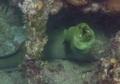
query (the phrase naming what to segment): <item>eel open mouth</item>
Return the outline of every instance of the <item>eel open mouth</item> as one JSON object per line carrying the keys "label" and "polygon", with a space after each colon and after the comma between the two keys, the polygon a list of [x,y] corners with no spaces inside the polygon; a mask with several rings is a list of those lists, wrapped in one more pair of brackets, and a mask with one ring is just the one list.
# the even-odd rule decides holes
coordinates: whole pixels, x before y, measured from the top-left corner
{"label": "eel open mouth", "polygon": [[85,26],[82,31],[82,32],[79,36],[81,37],[85,35],[86,33],[90,33],[91,32],[89,29],[88,30],[86,26]]}

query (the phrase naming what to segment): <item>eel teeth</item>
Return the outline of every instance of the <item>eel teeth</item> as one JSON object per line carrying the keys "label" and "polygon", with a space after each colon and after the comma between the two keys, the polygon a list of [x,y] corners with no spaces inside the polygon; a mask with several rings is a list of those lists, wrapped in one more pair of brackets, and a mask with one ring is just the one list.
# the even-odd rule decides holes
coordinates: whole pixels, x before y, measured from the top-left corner
{"label": "eel teeth", "polygon": [[82,37],[82,33],[78,36]]}
{"label": "eel teeth", "polygon": [[86,32],[90,32],[90,30],[86,30]]}

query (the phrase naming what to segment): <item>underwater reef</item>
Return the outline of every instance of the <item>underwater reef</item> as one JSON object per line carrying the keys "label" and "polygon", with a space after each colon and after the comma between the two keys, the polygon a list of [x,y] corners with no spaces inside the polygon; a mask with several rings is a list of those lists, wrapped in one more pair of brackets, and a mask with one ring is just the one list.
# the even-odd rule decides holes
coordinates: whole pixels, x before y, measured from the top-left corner
{"label": "underwater reef", "polygon": [[[18,51],[23,49],[25,53],[24,52],[23,59],[21,64],[17,63],[21,69],[24,72],[28,82],[28,84],[80,84],[78,83],[85,84],[105,84],[109,83],[114,84],[119,84],[119,59],[119,47],[119,33],[117,33],[114,39],[110,42],[106,36],[102,33],[96,33],[99,29],[101,27],[101,31],[102,29],[103,28],[96,23],[91,23],[97,20],[99,18],[93,17],[95,16],[90,17],[91,13],[93,16],[95,13],[99,15],[110,15],[110,16],[114,15],[119,14],[120,10],[119,4],[120,0],[64,0],[7,0],[8,2],[11,6],[19,8],[23,14],[23,16],[22,21],[24,25],[23,29],[25,30],[25,43],[22,47],[18,45],[13,53],[18,50]],[[61,20],[65,20],[65,18],[67,18],[66,23],[70,26],[68,27],[63,27],[66,28],[70,28],[65,30],[61,28],[57,33],[53,35],[54,40],[59,41],[60,39],[60,42],[55,42],[57,43],[63,45],[55,49],[58,54],[58,58],[69,58],[76,59],[79,61],[68,60],[56,61],[58,60],[51,62],[46,62],[42,60],[42,58],[46,58],[50,59],[52,58],[47,55],[49,55],[47,49],[49,48],[46,48],[50,41],[50,36],[46,31],[48,26],[47,22],[48,24],[49,18],[52,21],[49,17],[51,16],[55,16]],[[80,62],[80,59],[84,60],[90,56],[94,56],[92,57],[98,58],[97,61]],[[55,46],[52,44],[50,49],[50,53],[54,56],[53,58],[57,57],[55,53],[51,52]],[[4,10],[0,16],[4,15],[5,13],[8,9],[9,8],[4,5],[3,4]],[[63,34],[59,34],[63,37],[62,38],[57,40],[56,38],[58,33],[58,36],[61,29],[62,33]],[[89,21],[85,21],[85,19],[88,20],[88,18],[84,18],[82,22],[82,15],[87,16],[91,18]],[[15,23],[11,23],[10,19],[5,18],[7,19],[6,21],[12,25],[17,24]],[[62,19],[63,17],[68,11],[69,14]],[[74,18],[74,25],[72,22],[71,17]],[[58,21],[54,21],[54,25],[56,25]],[[98,81],[95,77],[99,77]],[[74,15],[78,13],[79,15],[77,16]],[[65,52],[67,52],[67,56],[66,57]],[[60,21],[63,23],[66,21]],[[106,23],[102,24],[106,26]],[[70,52],[70,55],[68,55],[68,52]],[[8,65],[7,65],[7,67],[12,67]],[[78,78],[75,78],[76,74]],[[53,30],[48,29],[52,32]],[[15,62],[11,64],[14,65]],[[65,78],[66,79],[61,79],[61,78]],[[82,25],[80,24],[78,23],[82,23]],[[114,30],[114,26],[112,26],[113,28]],[[58,51],[56,49],[60,49]],[[71,81],[69,80],[67,79],[71,79]],[[8,16],[11,18],[13,17]],[[106,21],[101,20],[104,22]],[[5,54],[8,55],[9,57],[9,54]],[[73,78],[74,77],[74,80],[72,80]],[[53,63],[53,65],[50,64]],[[117,23],[113,24],[114,25]],[[94,24],[95,26],[92,25]],[[72,32],[74,31],[75,33]],[[83,55],[78,55],[81,54]],[[12,59],[15,57],[11,58]],[[19,57],[18,60],[20,59]],[[92,79],[94,78],[95,80]]]}
{"label": "underwater reef", "polygon": [[17,11],[17,9],[12,7],[5,3],[0,3],[0,24],[1,22],[0,27],[0,47],[1,45],[0,50],[0,70],[9,71],[18,70],[19,67],[18,66],[21,62],[21,61],[23,58],[25,54],[25,53],[22,49],[23,44],[21,43],[23,43],[25,39],[24,35],[24,31],[21,20],[20,19],[20,15],[21,17],[22,13]]}
{"label": "underwater reef", "polygon": [[101,58],[100,63],[99,62],[98,67],[96,71],[95,70],[95,74],[98,78],[97,84],[119,84],[120,82],[119,78],[120,76],[119,72],[120,74],[120,57],[119,59],[120,53],[120,49],[119,51],[120,43],[120,31],[118,31],[115,36],[115,38],[114,36],[111,40],[111,44],[110,42],[111,46],[110,44],[111,48],[111,52],[112,50],[111,55],[111,56],[105,58]]}

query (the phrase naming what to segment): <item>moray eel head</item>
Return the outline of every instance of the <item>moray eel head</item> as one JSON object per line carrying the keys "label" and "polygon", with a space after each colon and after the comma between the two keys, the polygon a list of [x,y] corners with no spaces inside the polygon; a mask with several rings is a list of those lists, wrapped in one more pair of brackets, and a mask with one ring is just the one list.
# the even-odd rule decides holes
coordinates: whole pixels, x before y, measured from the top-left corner
{"label": "moray eel head", "polygon": [[75,58],[77,59],[81,59],[85,58],[86,60],[86,58],[89,54],[93,45],[95,41],[95,36],[93,30],[85,23],[82,23],[78,24],[78,25],[74,27],[70,27],[67,31],[66,29],[65,35],[66,33],[65,37],[66,36],[65,38],[68,38],[64,40],[70,41],[70,45],[71,51],[72,51]]}
{"label": "moray eel head", "polygon": [[[78,24],[78,30],[76,27],[75,36],[75,37],[79,36],[78,37],[81,42],[88,41],[92,38],[92,34],[90,34],[94,31],[90,31],[92,30],[88,27],[89,26],[84,24],[80,26]],[[79,31],[78,33],[76,32]]]}

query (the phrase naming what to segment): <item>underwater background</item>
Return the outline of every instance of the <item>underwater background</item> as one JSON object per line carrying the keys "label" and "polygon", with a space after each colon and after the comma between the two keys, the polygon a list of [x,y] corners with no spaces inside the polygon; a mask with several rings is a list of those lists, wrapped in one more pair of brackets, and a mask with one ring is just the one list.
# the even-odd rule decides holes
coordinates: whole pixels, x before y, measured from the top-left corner
{"label": "underwater background", "polygon": [[119,57],[120,53],[120,31],[119,33],[120,25],[120,6],[119,8],[120,0],[100,0],[102,1],[96,0],[1,0],[0,3],[0,84],[120,84],[119,77],[120,79],[120,61]]}

